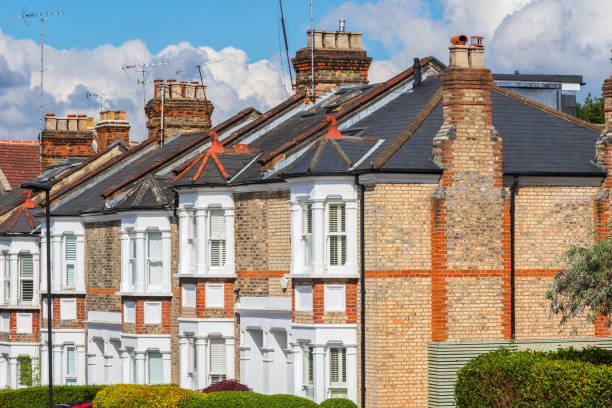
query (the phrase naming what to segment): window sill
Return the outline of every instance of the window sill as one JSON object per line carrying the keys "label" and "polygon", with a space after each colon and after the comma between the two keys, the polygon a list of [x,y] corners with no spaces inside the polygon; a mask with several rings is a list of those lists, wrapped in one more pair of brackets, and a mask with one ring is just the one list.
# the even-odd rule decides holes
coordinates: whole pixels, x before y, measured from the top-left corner
{"label": "window sill", "polygon": [[125,291],[123,292],[117,292],[114,294],[120,296],[139,297],[172,297],[174,293],[170,292],[135,292]]}
{"label": "window sill", "polygon": [[327,279],[359,279],[360,275],[357,273],[347,273],[327,272],[322,273],[291,273],[283,276],[288,278],[295,279],[318,279],[322,278]]}
{"label": "window sill", "polygon": [[213,272],[199,273],[180,273],[174,274],[174,277],[181,278],[236,278],[235,273],[227,273],[220,271],[211,271]]}
{"label": "window sill", "polygon": [[[87,294],[86,290],[66,289],[54,290],[52,287],[51,291],[52,295],[85,295]],[[47,296],[47,292],[46,287],[39,292],[39,295],[41,295],[45,297]]]}
{"label": "window sill", "polygon": [[13,309],[24,310],[29,310],[36,309],[36,310],[40,309],[40,305],[30,304],[13,304],[15,305],[7,304],[0,304],[0,309],[3,310]]}

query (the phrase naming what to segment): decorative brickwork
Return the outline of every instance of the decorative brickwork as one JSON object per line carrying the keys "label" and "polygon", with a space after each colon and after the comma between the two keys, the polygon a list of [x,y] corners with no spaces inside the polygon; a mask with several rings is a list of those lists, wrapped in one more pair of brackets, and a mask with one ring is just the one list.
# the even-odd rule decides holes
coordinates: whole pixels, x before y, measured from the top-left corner
{"label": "decorative brickwork", "polygon": [[155,138],[161,142],[161,112],[162,92],[165,92],[164,105],[164,117],[165,139],[171,138],[178,133],[189,131],[203,131],[211,127],[211,116],[214,108],[212,103],[206,99],[205,86],[195,82],[178,82],[171,80],[164,82],[160,80],[155,80],[155,95],[153,99],[149,100],[145,107],[145,112],[147,116],[147,127],[149,131],[149,138]]}

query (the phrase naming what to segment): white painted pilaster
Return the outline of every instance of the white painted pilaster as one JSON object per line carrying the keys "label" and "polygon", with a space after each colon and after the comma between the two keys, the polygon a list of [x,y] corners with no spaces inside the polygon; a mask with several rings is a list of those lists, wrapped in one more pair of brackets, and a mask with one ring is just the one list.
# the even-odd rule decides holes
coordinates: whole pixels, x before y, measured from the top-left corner
{"label": "white painted pilaster", "polygon": [[145,378],[146,380],[145,363],[145,352],[139,351],[138,350],[135,354],[136,361],[137,377],[137,383],[140,384],[144,384],[146,383]]}
{"label": "white painted pilaster", "polygon": [[198,257],[197,273],[205,273],[208,269],[208,258],[207,243],[208,231],[207,233],[208,225],[208,209],[196,209],[196,225],[198,237],[197,245]]}
{"label": "white painted pilaster", "polygon": [[195,343],[197,351],[198,367],[197,384],[197,388],[200,389],[205,388],[208,384],[208,377],[209,373],[208,364],[208,343],[206,338],[197,337]]}
{"label": "white painted pilaster", "polygon": [[63,360],[62,345],[53,345],[53,384],[63,384],[64,380],[63,371]]}
{"label": "white painted pilaster", "polygon": [[224,210],[226,233],[226,261],[224,270],[226,274],[231,274],[235,273],[234,248],[234,212],[233,208],[225,208]]}
{"label": "white painted pilaster", "polygon": [[[301,235],[302,229],[302,209],[301,204],[297,201],[293,201],[290,203],[291,221],[291,240],[292,244],[291,259],[291,273],[293,274],[300,273],[304,268],[304,257],[303,244]],[[297,243],[301,243],[298,246]]]}
{"label": "white painted pilaster", "polygon": [[325,369],[326,365],[325,360],[326,352],[324,346],[315,346],[313,349],[314,371],[315,398],[315,402],[319,403],[326,399],[326,385],[325,387],[326,381]]}
{"label": "white painted pilaster", "polygon": [[84,256],[85,252],[84,235],[82,234],[76,234],[77,257],[76,266],[76,275],[75,290],[79,292],[85,292],[84,266]]}
{"label": "white painted pilaster", "polygon": [[45,342],[42,346],[41,344],[40,352],[41,358],[41,372],[40,370],[41,385],[48,385],[48,348]]}
{"label": "white painted pilaster", "polygon": [[347,398],[357,403],[357,348],[355,344],[350,346],[346,346],[346,364]]}
{"label": "white painted pilaster", "polygon": [[312,227],[313,245],[313,252],[312,273],[323,273],[325,269],[326,245],[326,240],[323,238],[326,236],[325,229],[325,203],[321,200],[313,200],[312,205],[312,211],[313,223]]}
{"label": "white painted pilaster", "polygon": [[122,276],[120,292],[127,292],[131,290],[131,283],[129,273],[130,244],[129,238],[129,234],[125,231],[121,231],[120,239],[121,241],[121,278]]}
{"label": "white painted pilaster", "polygon": [[171,252],[171,234],[169,230],[161,232],[162,238],[163,264],[163,269],[162,285],[161,290],[164,292],[171,292],[171,272],[170,268]]}
{"label": "white painted pilaster", "polygon": [[225,337],[226,353],[226,379],[235,379],[234,348],[234,337]]}
{"label": "white painted pilaster", "polygon": [[165,351],[167,352],[162,352],[162,356],[163,376],[164,374],[163,383],[166,384],[170,384],[171,382],[171,352],[169,351]]}
{"label": "white painted pilaster", "polygon": [[189,339],[185,337],[179,337],[179,343],[180,365],[179,372],[180,380],[179,384],[181,388],[191,388],[191,383],[190,379],[188,375],[190,363],[189,360]]}
{"label": "white painted pilaster", "polygon": [[188,242],[188,233],[189,229],[188,220],[188,212],[184,209],[178,209],[179,229],[179,264],[178,268],[180,273],[188,273],[189,269],[190,262],[190,258]]}
{"label": "white painted pilaster", "polygon": [[145,252],[145,234],[142,232],[136,232],[134,235],[136,242],[136,292],[145,292],[146,283],[146,263]]}
{"label": "white painted pilaster", "polygon": [[52,264],[52,291],[58,291],[62,289],[63,283],[64,277],[63,279],[62,256],[62,235],[53,234],[51,237],[52,247],[52,257],[53,255]]}
{"label": "white painted pilaster", "polygon": [[127,350],[121,350],[121,383],[126,384],[131,383],[131,364],[130,355]]}
{"label": "white painted pilaster", "polygon": [[19,388],[18,387],[18,357],[13,356],[9,356],[11,357],[8,357],[9,367],[9,382],[10,388],[15,389]]}
{"label": "white painted pilaster", "polygon": [[40,263],[39,254],[33,254],[32,259],[33,257],[33,295],[32,302],[33,306],[40,306],[40,295],[38,282],[40,282],[40,269],[39,267]]}
{"label": "white painted pilaster", "polygon": [[345,201],[346,223],[347,245],[347,262],[345,266],[345,271],[351,273],[358,273],[357,260],[357,201],[355,200]]}
{"label": "white painted pilaster", "polygon": [[10,292],[11,297],[10,302],[11,305],[16,305],[18,300],[19,281],[18,260],[18,255],[14,253],[10,253],[10,264],[11,288]]}

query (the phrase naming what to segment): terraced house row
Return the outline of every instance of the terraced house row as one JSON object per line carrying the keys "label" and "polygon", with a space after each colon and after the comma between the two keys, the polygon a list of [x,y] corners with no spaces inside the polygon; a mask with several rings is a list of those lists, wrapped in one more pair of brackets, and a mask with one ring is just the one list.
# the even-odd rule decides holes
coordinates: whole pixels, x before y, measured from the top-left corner
{"label": "terraced house row", "polygon": [[[591,124],[494,84],[480,39],[453,38],[448,67],[433,57],[417,59],[412,67],[383,83],[368,84],[367,73],[371,60],[363,49],[359,32],[317,31],[308,34],[308,50],[299,50],[294,61],[299,85],[295,95],[263,114],[250,107],[210,129],[212,106],[201,83],[155,82],[156,96],[147,103],[149,138],[128,149],[129,124],[122,112],[106,111],[97,125],[85,118],[48,116],[41,142],[45,169],[39,179],[52,183],[51,225],[45,225],[40,207],[28,208],[23,190],[15,189],[2,196],[0,226],[0,386],[17,388],[29,383],[32,374],[47,384],[47,307],[53,311],[54,382],[60,384],[177,383],[186,388],[200,389],[218,380],[234,378],[262,393],[292,393],[319,401],[338,395],[379,407],[452,406],[453,372],[472,356],[499,346],[550,348],[568,344],[610,346],[610,332],[601,321],[578,320],[558,328],[558,318],[550,315],[545,294],[559,267],[554,260],[572,244],[588,245],[609,232],[610,203],[607,167],[611,163],[612,78],[605,82],[606,125]],[[46,282],[45,229],[51,228],[52,281]],[[309,48],[314,47],[314,90],[310,81]],[[49,284],[54,294],[51,306],[41,299]],[[165,97],[164,131],[160,121],[162,91]]]}

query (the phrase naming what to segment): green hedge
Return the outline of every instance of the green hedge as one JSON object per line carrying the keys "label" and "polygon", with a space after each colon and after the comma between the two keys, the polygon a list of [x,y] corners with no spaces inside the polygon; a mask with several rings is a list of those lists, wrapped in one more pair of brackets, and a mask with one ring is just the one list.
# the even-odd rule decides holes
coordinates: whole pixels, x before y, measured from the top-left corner
{"label": "green hedge", "polygon": [[268,396],[252,392],[239,392],[216,392],[207,394],[193,395],[180,403],[178,408],[317,408],[319,405],[312,401],[307,399],[291,395],[287,395],[281,394]]}
{"label": "green hedge", "polygon": [[334,398],[323,401],[319,406],[323,408],[357,408],[357,405],[352,401],[348,399],[340,398]]}
{"label": "green hedge", "polygon": [[[0,407],[5,408],[48,408],[48,386],[37,386],[15,390],[6,390],[0,391]],[[97,393],[106,386],[89,385],[85,386],[53,386],[54,399],[54,403],[76,402],[88,400],[93,400]]]}
{"label": "green hedge", "polygon": [[134,408],[176,408],[180,402],[197,393],[190,390],[180,388],[175,385],[142,385],[120,384],[107,387],[99,392],[94,399],[94,406],[97,408],[123,408],[127,407]]}
{"label": "green hedge", "polygon": [[455,388],[455,398],[458,408],[521,408],[525,407],[562,408],[597,408],[612,407],[612,369],[608,364],[612,359],[612,352],[593,348],[582,350],[568,349],[555,352],[539,352],[527,351],[511,352],[506,349],[502,349],[482,355],[466,364],[458,373],[458,378]]}

